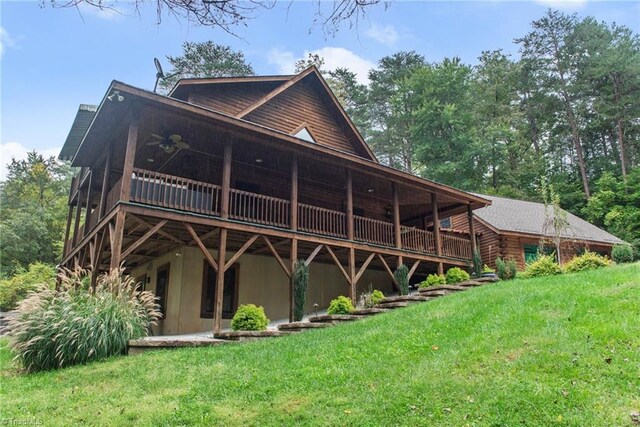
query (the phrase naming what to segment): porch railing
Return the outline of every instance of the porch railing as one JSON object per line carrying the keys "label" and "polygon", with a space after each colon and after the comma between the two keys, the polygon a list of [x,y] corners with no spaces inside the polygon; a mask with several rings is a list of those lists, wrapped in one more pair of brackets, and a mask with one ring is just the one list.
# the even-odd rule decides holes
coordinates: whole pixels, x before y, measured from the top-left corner
{"label": "porch railing", "polygon": [[[131,186],[131,200],[139,203],[216,216],[220,216],[221,196],[221,186],[140,169],[134,169]],[[284,228],[289,228],[291,224],[290,201],[237,189],[230,189],[229,210],[229,218],[241,221]],[[346,213],[301,203],[298,206],[298,230],[315,234],[341,238],[347,238]],[[354,240],[382,246],[395,247],[394,223],[390,222],[354,215]],[[436,254],[434,233],[414,227],[401,226],[401,247],[406,250],[431,254]],[[467,260],[471,260],[471,249],[469,239],[442,233],[441,238],[443,256]],[[107,205],[110,207],[116,203],[120,192],[120,180],[108,194]]]}

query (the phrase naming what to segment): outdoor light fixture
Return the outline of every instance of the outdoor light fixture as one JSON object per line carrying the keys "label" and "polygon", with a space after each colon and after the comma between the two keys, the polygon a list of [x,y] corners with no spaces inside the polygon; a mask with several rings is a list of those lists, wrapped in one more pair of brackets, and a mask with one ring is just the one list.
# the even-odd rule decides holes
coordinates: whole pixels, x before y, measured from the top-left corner
{"label": "outdoor light fixture", "polygon": [[146,161],[150,163],[153,163],[154,161],[154,159],[152,158],[147,158]]}
{"label": "outdoor light fixture", "polygon": [[374,189],[372,188],[370,188],[368,189],[367,190],[368,193],[373,193],[374,191]]}
{"label": "outdoor light fixture", "polygon": [[263,159],[259,158],[255,159],[255,162],[258,163],[262,163],[263,161]]}
{"label": "outdoor light fixture", "polygon": [[313,306],[315,313],[316,318],[318,315],[318,304],[316,303],[314,303]]}
{"label": "outdoor light fixture", "polygon": [[120,93],[118,90],[114,90],[107,98],[108,100],[112,102],[116,101],[121,102],[124,100],[124,96],[120,95]]}

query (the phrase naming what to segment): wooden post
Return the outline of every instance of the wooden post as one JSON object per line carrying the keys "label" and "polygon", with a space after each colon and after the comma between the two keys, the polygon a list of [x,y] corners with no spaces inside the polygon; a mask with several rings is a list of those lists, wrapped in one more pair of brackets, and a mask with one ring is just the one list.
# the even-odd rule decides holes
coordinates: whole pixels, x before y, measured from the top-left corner
{"label": "wooden post", "polygon": [[84,235],[86,235],[90,230],[87,228],[90,224],[91,212],[93,192],[92,186],[93,184],[93,169],[89,173],[89,179],[87,195],[87,199],[85,209],[85,218]]}
{"label": "wooden post", "polygon": [[356,301],[356,275],[355,268],[356,270],[355,261],[355,251],[353,247],[349,247],[349,273],[350,281],[349,279],[350,291],[350,297],[355,307]]}
{"label": "wooden post", "polygon": [[108,144],[107,149],[106,157],[105,166],[102,183],[100,201],[98,217],[98,220],[102,219],[106,212],[107,204],[108,189],[110,182],[111,171],[112,163],[112,150]]}
{"label": "wooden post", "polygon": [[232,145],[230,141],[226,141],[224,148],[223,161],[223,165],[221,185],[221,217],[226,220],[229,216],[230,187],[231,172],[232,152]]}
{"label": "wooden post", "polygon": [[[442,254],[442,247],[440,231],[440,221],[438,209],[438,202],[437,197],[435,193],[431,193],[432,214],[434,229],[434,236],[436,255],[441,258]],[[442,262],[438,262],[438,274],[444,274],[444,267]]]}
{"label": "wooden post", "polygon": [[294,275],[295,267],[298,257],[298,241],[296,238],[292,238],[291,241],[290,255],[291,267],[291,274],[289,294],[289,323],[294,321],[293,317],[295,300],[294,289]]}
{"label": "wooden post", "polygon": [[346,219],[347,239],[353,242],[354,238],[354,228],[353,205],[352,171],[349,167],[346,170]]}
{"label": "wooden post", "polygon": [[[291,185],[290,208],[290,227],[293,232],[297,231],[298,223],[298,160],[294,153],[292,160],[291,169]],[[291,263],[290,268],[291,273],[289,295],[289,321],[292,322],[294,321],[293,315],[295,302],[294,287],[294,276],[295,266],[298,256],[298,242],[295,237],[291,239],[290,258]]]}
{"label": "wooden post", "polygon": [[78,197],[76,203],[77,203],[76,207],[76,211],[74,225],[73,243],[72,247],[75,247],[78,241],[78,236],[80,220],[82,207],[82,191],[80,188],[78,191]]}
{"label": "wooden post", "polygon": [[[393,209],[394,231],[394,236],[395,246],[398,250],[402,248],[402,241],[400,219],[399,197],[397,184],[394,182],[392,182],[392,189]],[[403,264],[403,260],[402,256],[398,256],[397,263],[398,267]]]}
{"label": "wooden post", "polygon": [[134,105],[130,117],[129,129],[124,162],[120,196],[119,200],[125,201],[125,202],[130,200],[131,185],[136,149],[138,136],[138,114],[137,105]]}
{"label": "wooden post", "polygon": [[475,230],[473,210],[472,209],[471,204],[467,204],[467,210],[469,229],[472,257],[476,253],[477,249],[477,246]]}
{"label": "wooden post", "polygon": [[68,210],[67,221],[66,225],[65,236],[63,244],[63,251],[62,258],[64,259],[69,250],[68,246],[69,242],[70,235],[71,223],[73,215],[73,211],[72,206],[69,206]]}
{"label": "wooden post", "polygon": [[112,270],[119,267],[121,263],[121,254],[122,250],[123,236],[125,221],[125,211],[119,210],[116,215],[115,226],[110,226],[110,233],[111,253],[110,270]]}
{"label": "wooden post", "polygon": [[218,253],[218,264],[219,268],[216,276],[215,295],[214,322],[213,329],[214,334],[219,333],[221,330],[222,313],[224,290],[224,268],[226,261],[227,228],[221,228],[220,231]]}

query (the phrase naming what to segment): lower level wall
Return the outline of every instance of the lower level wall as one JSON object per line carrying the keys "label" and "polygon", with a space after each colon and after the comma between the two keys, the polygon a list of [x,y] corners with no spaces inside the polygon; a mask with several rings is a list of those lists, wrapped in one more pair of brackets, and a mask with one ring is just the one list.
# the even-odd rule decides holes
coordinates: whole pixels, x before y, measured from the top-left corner
{"label": "lower level wall", "polygon": [[[185,334],[212,330],[214,319],[201,317],[201,304],[204,269],[204,256],[197,247],[185,247],[163,255],[135,269],[131,273],[136,279],[146,275],[147,279],[146,290],[155,292],[157,272],[160,267],[169,264],[170,270],[166,304],[166,316],[153,331],[157,334]],[[267,256],[244,254],[237,261],[239,270],[238,283],[238,304],[255,304],[264,307],[267,317],[272,320],[288,319],[289,313],[289,279],[273,257]],[[306,305],[306,313],[313,313],[315,303],[319,309],[327,308],[332,299],[340,295],[348,295],[349,291],[348,283],[336,265],[313,262],[310,266]],[[393,290],[392,280],[386,272],[375,270],[367,270],[360,279],[358,285],[358,294],[371,288],[380,290],[386,294]],[[229,328],[230,319],[223,319],[223,328]],[[211,255],[216,256],[216,251],[210,250]]]}

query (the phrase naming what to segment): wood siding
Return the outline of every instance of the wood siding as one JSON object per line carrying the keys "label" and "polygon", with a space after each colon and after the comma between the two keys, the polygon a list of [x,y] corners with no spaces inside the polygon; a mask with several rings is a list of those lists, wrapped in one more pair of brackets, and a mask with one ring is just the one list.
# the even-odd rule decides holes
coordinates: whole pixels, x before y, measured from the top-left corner
{"label": "wood siding", "polygon": [[[504,257],[501,245],[500,236],[482,223],[474,219],[475,231],[477,236],[482,262],[490,267],[495,269],[495,261],[497,257]],[[466,214],[451,216],[451,225],[453,230],[469,233],[469,226],[468,219]]]}
{"label": "wood siding", "polygon": [[245,116],[246,120],[272,128],[290,134],[302,124],[306,122],[317,143],[353,154],[358,154],[335,119],[330,113],[318,94],[310,85],[304,82],[300,82],[286,91]]}
{"label": "wood siding", "polygon": [[205,88],[198,88],[193,90],[189,95],[188,102],[216,111],[231,115],[235,115],[244,109],[253,104],[275,88],[280,83],[276,82],[269,82],[265,83],[226,84],[212,85]]}

